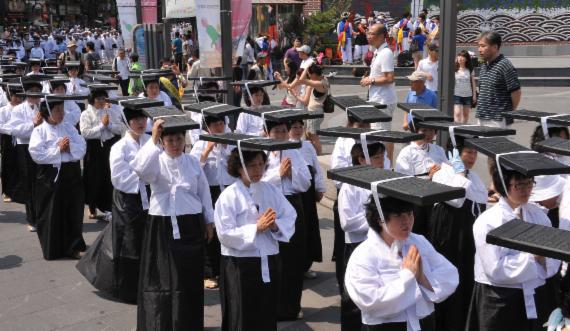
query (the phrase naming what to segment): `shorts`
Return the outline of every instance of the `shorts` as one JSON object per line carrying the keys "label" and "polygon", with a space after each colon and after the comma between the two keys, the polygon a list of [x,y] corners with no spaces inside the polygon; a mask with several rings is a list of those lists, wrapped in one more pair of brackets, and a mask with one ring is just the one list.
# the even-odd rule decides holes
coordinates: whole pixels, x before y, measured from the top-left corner
{"label": "shorts", "polygon": [[454,94],[454,105],[472,106],[472,97],[465,97],[455,96]]}
{"label": "shorts", "polygon": [[[389,122],[381,122],[371,123],[371,127],[372,129],[381,130],[391,130],[392,126],[392,122],[391,121]],[[386,114],[392,118],[393,118],[393,114],[395,109],[396,109],[396,104],[389,104],[388,103],[387,108],[378,110]]]}

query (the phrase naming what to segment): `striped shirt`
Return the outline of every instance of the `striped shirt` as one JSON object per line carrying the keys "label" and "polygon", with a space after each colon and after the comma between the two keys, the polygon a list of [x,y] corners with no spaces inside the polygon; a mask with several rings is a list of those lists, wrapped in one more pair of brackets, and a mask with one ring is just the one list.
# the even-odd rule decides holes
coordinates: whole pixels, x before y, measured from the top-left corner
{"label": "striped shirt", "polygon": [[[479,90],[479,94],[476,114],[476,118],[487,120],[503,121],[503,112],[513,111],[513,107],[511,97],[511,93],[521,88],[516,70],[510,61],[501,54],[493,61],[482,66],[480,70],[478,84]],[[512,120],[507,120],[507,124],[512,123]]]}

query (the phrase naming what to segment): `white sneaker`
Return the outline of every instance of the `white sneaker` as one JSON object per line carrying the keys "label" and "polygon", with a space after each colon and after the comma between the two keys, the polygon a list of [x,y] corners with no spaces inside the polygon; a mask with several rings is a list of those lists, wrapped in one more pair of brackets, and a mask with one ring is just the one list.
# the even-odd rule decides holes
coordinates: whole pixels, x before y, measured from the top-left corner
{"label": "white sneaker", "polygon": [[37,228],[35,226],[31,225],[27,225],[28,231],[31,232],[37,232]]}
{"label": "white sneaker", "polygon": [[112,213],[110,212],[105,212],[104,219],[107,222],[111,222],[112,220]]}

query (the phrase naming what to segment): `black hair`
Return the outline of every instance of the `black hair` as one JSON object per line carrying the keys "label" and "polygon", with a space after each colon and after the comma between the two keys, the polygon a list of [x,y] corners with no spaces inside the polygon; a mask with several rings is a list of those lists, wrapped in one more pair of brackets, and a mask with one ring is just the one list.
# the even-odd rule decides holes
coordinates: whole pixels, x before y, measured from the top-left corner
{"label": "black hair", "polygon": [[170,58],[166,57],[163,57],[160,61],[160,66],[164,66],[162,65],[167,62],[172,62]]}
{"label": "black hair", "polygon": [[415,35],[419,35],[422,34],[422,29],[421,27],[417,27],[414,32]]}
{"label": "black hair", "polygon": [[[39,110],[40,114],[44,120],[47,120],[49,118],[50,114],[48,110],[47,103],[45,100],[40,103]],[[50,109],[58,105],[61,105],[65,102],[62,100],[60,101],[50,101],[51,105],[50,104]]]}
{"label": "black hair", "polygon": [[208,127],[213,123],[215,123],[220,122],[220,121],[225,123],[225,119],[223,117],[213,116],[204,116],[204,118],[203,120],[207,127],[208,125]]}
{"label": "black hair", "polygon": [[242,57],[243,56],[239,56],[236,58],[236,62],[235,64],[239,66],[240,65],[241,65],[243,60]]}
{"label": "black hair", "polygon": [[101,96],[105,96],[107,99],[108,95],[107,91],[103,90],[95,90],[90,93],[88,97],[88,103],[91,105],[93,105],[95,101],[95,99]]}
{"label": "black hair", "polygon": [[214,88],[215,90],[219,90],[219,86],[217,82],[213,81],[209,81],[211,82],[206,82],[199,86],[199,88],[204,89],[209,89]]}
{"label": "black hair", "polygon": [[[228,158],[227,165],[227,170],[229,175],[235,178],[239,178],[240,176],[239,171],[242,167],[238,149],[234,148],[231,152]],[[258,150],[253,151],[249,150],[242,150],[242,154],[245,166],[257,157],[257,155],[262,155],[264,163],[267,163],[267,155],[264,151]]]}
{"label": "black hair", "polygon": [[[544,141],[546,139],[543,132],[542,127],[541,125],[537,125],[531,137],[530,145],[531,149],[535,149],[537,143]],[[569,136],[570,138],[570,133],[568,128],[566,127],[549,127],[548,129],[548,133],[550,137],[558,137],[564,132],[568,138]]]}
{"label": "black hair", "polygon": [[289,130],[290,130],[294,124],[298,123],[304,126],[305,126],[305,124],[303,120],[299,119],[295,120],[293,120],[289,122],[289,126],[288,124]]}
{"label": "black hair", "polygon": [[425,20],[426,18],[426,14],[422,12],[422,14],[421,12],[418,16],[419,19],[421,19]]}
{"label": "black hair", "polygon": [[139,58],[139,55],[136,53],[131,53],[130,56],[130,60],[133,62],[138,62]]}
{"label": "black hair", "polygon": [[200,58],[199,54],[199,50],[197,49],[196,49],[192,51],[191,56],[196,58],[198,59]]}
{"label": "black hair", "polygon": [[[506,192],[500,177],[498,169],[496,163],[492,161],[491,171],[492,179],[493,184],[496,191],[498,193],[503,197],[507,197],[507,192]],[[509,170],[502,166],[501,167],[505,185],[508,191],[510,184],[511,180],[521,180],[533,178],[532,176],[526,176],[514,170]]]}
{"label": "black hair", "polygon": [[[461,56],[465,58],[466,59],[466,63],[465,65],[466,67],[469,71],[471,74],[473,71],[473,66],[471,61],[471,57],[467,50],[461,50],[458,54],[458,56]],[[456,59],[455,66],[455,72],[457,72],[458,71],[460,67],[458,62]]]}
{"label": "black hair", "polygon": [[86,48],[93,50],[95,47],[94,42],[90,41],[88,42],[87,42],[85,46],[86,46]]}
{"label": "black hair", "polygon": [[406,19],[411,16],[410,12],[404,12],[404,15],[403,13],[402,18],[406,18]]}
{"label": "black hair", "polygon": [[50,82],[51,90],[52,92],[57,88],[61,86],[65,87],[67,92],[67,87],[65,83],[62,81],[60,82]]}
{"label": "black hair", "polygon": [[[351,149],[351,155],[353,166],[357,166],[360,165],[359,158],[365,158],[363,149],[361,143],[355,143]],[[368,152],[371,157],[376,155],[383,154],[386,150],[384,145],[380,142],[376,142],[367,144]]]}
{"label": "black hair", "polygon": [[[388,222],[391,215],[398,215],[403,213],[412,212],[414,209],[414,205],[410,202],[398,199],[391,197],[383,197],[379,199],[383,214],[386,219],[384,221]],[[380,216],[376,205],[372,195],[370,195],[369,200],[365,204],[365,213],[368,225],[372,230],[378,234],[380,234],[382,230],[380,223]]]}
{"label": "black hair", "polygon": [[266,120],[266,124],[267,134],[268,134],[268,136],[272,129],[278,126],[284,125],[286,126],[288,131],[290,130],[290,122],[278,122],[274,121]]}
{"label": "black hair", "polygon": [[322,76],[322,72],[323,73],[322,67],[315,63],[313,63],[308,69],[308,73],[311,74],[315,74],[318,76]]}
{"label": "black hair", "polygon": [[175,32],[175,36],[176,38],[180,37],[180,32],[176,31],[178,32]]}
{"label": "black hair", "polygon": [[[270,105],[271,102],[267,93],[262,87],[254,86],[250,87],[249,88],[250,92],[252,95],[258,92],[258,91],[262,91],[264,95],[262,103],[262,105]],[[251,107],[252,103],[249,97],[249,96],[248,92],[244,93],[244,101],[246,105],[246,106]]]}
{"label": "black hair", "polygon": [[287,84],[291,84],[296,78],[297,71],[299,70],[299,67],[296,62],[292,60],[289,58],[288,57],[285,61],[289,69],[288,79],[287,80]]}
{"label": "black hair", "polygon": [[447,152],[453,152],[453,149],[456,148],[460,154],[465,147],[465,136],[455,135],[456,144],[455,148],[452,143],[451,138],[448,138],[446,149]]}
{"label": "black hair", "polygon": [[502,42],[502,38],[501,36],[498,32],[492,31],[485,31],[480,34],[477,39],[479,42],[479,40],[483,40],[490,45],[497,45],[500,50]]}

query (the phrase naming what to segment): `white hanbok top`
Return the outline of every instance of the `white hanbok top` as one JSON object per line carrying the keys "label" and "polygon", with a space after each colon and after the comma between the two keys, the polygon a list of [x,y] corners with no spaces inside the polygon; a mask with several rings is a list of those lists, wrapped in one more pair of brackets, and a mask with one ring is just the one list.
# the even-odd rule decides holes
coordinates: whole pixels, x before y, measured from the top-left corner
{"label": "white hanbok top", "polygon": [[[286,150],[279,152],[268,152],[267,170],[261,180],[270,183],[282,191],[284,195],[289,195],[306,192],[310,188],[311,182],[311,175],[302,156],[298,150]],[[281,161],[286,158],[290,158],[292,163],[291,170],[291,178],[287,177],[280,177],[279,172]]]}
{"label": "white hanbok top", "polygon": [[79,123],[81,115],[81,110],[75,101],[69,100],[65,100],[64,103],[64,108],[65,112],[64,121],[72,126],[75,126]]}
{"label": "white hanbok top", "polygon": [[[121,135],[125,132],[126,127],[122,120],[121,115],[116,108],[95,109],[93,105],[89,105],[85,111],[81,113],[80,120],[80,130],[82,135],[86,140],[95,139],[100,139],[102,143],[111,139],[116,135]],[[109,125],[105,127],[102,123],[102,119],[105,114],[109,114]]]}
{"label": "white hanbok top", "polygon": [[455,208],[461,208],[465,202],[466,199],[474,202],[478,204],[487,204],[487,188],[480,178],[475,172],[471,171],[465,176],[460,175],[455,173],[453,167],[443,162],[439,171],[434,174],[431,181],[438,183],[454,187],[462,187],[465,189],[466,193],[465,197],[447,201],[445,203]]}
{"label": "white hanbok top", "polygon": [[[239,178],[235,183],[226,188],[221,194],[216,203],[214,217],[217,234],[221,244],[221,254],[225,256],[246,257],[261,257],[262,278],[264,282],[270,282],[267,256],[279,254],[279,241],[287,243],[295,231],[296,211],[279,190],[272,185],[264,182],[253,183],[250,187],[245,186]],[[276,222],[278,230],[274,231],[270,230],[261,233],[257,229],[257,220],[268,208],[272,208],[277,214]]]}
{"label": "white hanbok top", "polygon": [[14,108],[15,107],[10,104],[8,104],[0,108],[0,134],[1,134],[11,135],[11,130],[9,130],[8,123],[10,120],[12,112]]}
{"label": "white hanbok top", "polygon": [[13,108],[10,119],[6,126],[9,131],[16,139],[16,144],[28,144],[30,140],[30,137],[34,128],[34,124],[33,122],[39,110],[38,105],[31,105],[28,101],[24,101],[23,103]]}
{"label": "white hanbok top", "polygon": [[541,266],[535,259],[533,254],[490,244],[485,241],[488,232],[515,218],[520,218],[519,212],[525,222],[547,226],[551,226],[549,218],[540,208],[533,204],[524,204],[514,211],[504,198],[500,198],[497,204],[480,215],[476,220],[473,226],[473,230],[476,248],[474,274],[476,282],[499,287],[518,288],[523,290],[527,315],[529,319],[536,318],[536,309],[534,299],[534,289],[545,284],[545,279],[552,277],[558,270],[560,266],[560,261],[546,257],[546,269]]}
{"label": "white hanbok top", "polygon": [[311,166],[316,174],[313,175],[315,182],[315,190],[322,193],[326,192],[325,178],[315,149],[311,142],[304,140],[302,142],[302,147],[298,150],[301,154],[307,165]]}
{"label": "white hanbok top", "polygon": [[[345,275],[345,287],[350,297],[362,313],[362,323],[368,325],[376,325],[390,323],[408,322],[408,330],[420,330],[419,320],[431,314],[434,310],[434,303],[440,303],[455,291],[459,281],[457,269],[439,253],[432,246],[423,236],[412,233],[404,242],[394,242],[390,247],[374,230],[369,230],[368,238],[354,250],[348,263]],[[402,256],[406,256],[411,245],[415,245],[419,251],[422,261],[423,272],[433,289],[433,292],[419,284],[411,271],[402,267]]]}
{"label": "white hanbok top", "polygon": [[263,119],[259,116],[257,116],[242,112],[239,114],[236,126],[235,132],[238,133],[256,136],[262,136],[264,133],[264,124]]}
{"label": "white hanbok top", "polygon": [[[205,161],[201,165],[210,186],[217,186],[221,185],[226,186],[233,184],[236,180],[234,177],[230,176],[227,170],[227,161],[231,152],[236,147],[227,145],[217,144],[209,154]],[[199,140],[193,144],[190,154],[200,162],[201,155],[206,148],[208,143],[207,141]]]}
{"label": "white hanbok top", "polygon": [[341,186],[338,196],[338,210],[340,223],[341,227],[345,234],[345,243],[359,243],[366,240],[369,228],[366,218],[366,214],[364,204],[368,201],[372,191],[344,183]]}
{"label": "white hanbok top", "polygon": [[146,134],[141,135],[138,142],[128,133],[111,147],[110,154],[110,163],[111,181],[115,189],[122,192],[130,194],[140,194],[143,210],[149,210],[149,201],[146,189],[147,184],[139,178],[131,165],[141,147],[151,138]]}
{"label": "white hanbok top", "polygon": [[134,160],[129,163],[133,169],[143,181],[151,185],[151,192],[149,215],[162,216],[170,216],[173,230],[174,239],[180,239],[176,216],[185,215],[202,214],[206,223],[213,223],[213,210],[209,185],[199,162],[193,157],[184,153],[175,158],[168,156],[159,145],[154,144],[153,140],[149,139],[145,145],[141,147]]}
{"label": "white hanbok top", "polygon": [[440,165],[448,162],[445,152],[442,147],[432,143],[426,144],[421,146],[414,142],[412,142],[401,150],[396,161],[395,171],[409,175],[423,175],[427,174],[432,166],[437,164]]}
{"label": "white hanbok top", "polygon": [[[50,164],[59,169],[62,163],[77,161],[81,160],[84,156],[86,152],[86,143],[83,137],[80,136],[76,128],[65,122],[55,125],[50,124],[44,120],[43,123],[33,129],[28,148],[32,159],[38,164]],[[61,152],[58,143],[65,137],[69,137],[69,152]]]}

